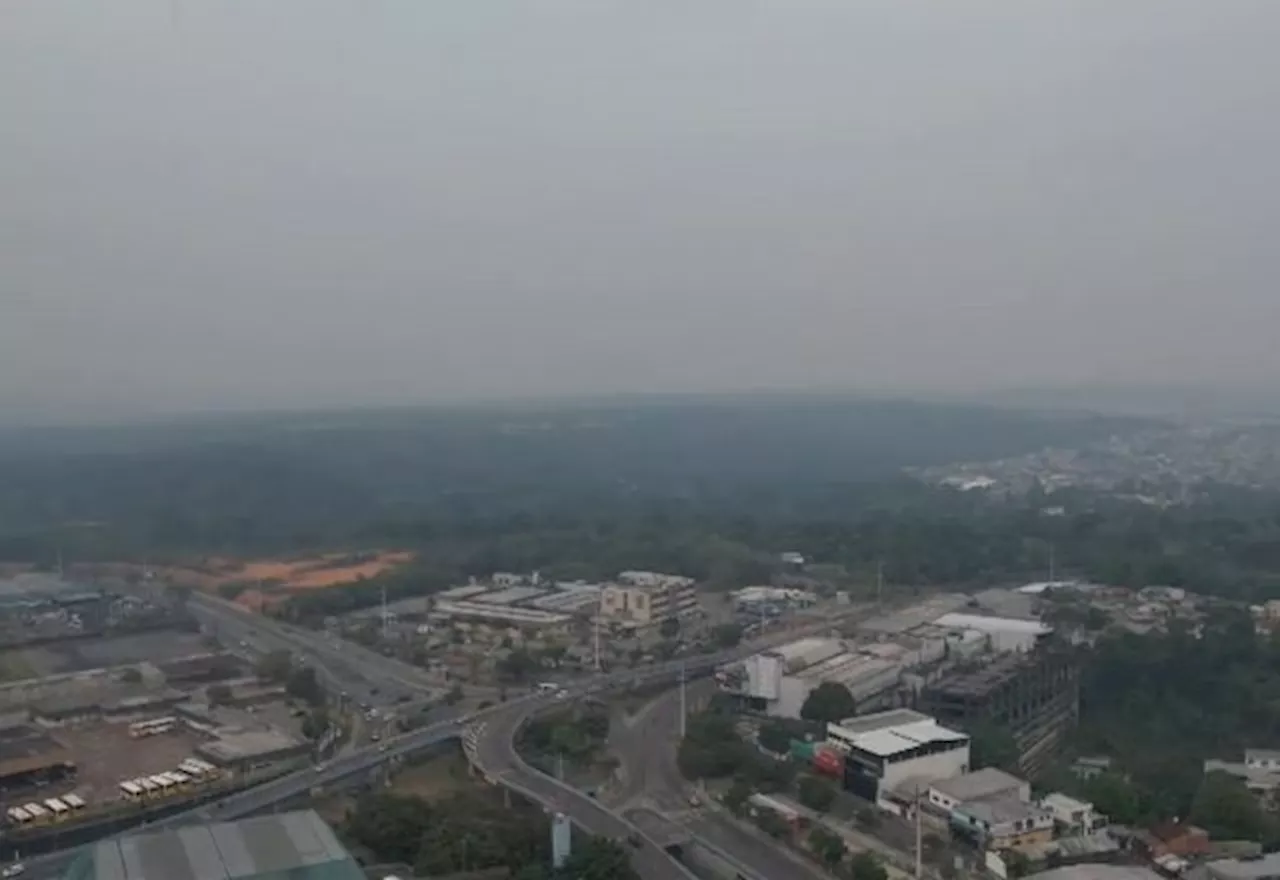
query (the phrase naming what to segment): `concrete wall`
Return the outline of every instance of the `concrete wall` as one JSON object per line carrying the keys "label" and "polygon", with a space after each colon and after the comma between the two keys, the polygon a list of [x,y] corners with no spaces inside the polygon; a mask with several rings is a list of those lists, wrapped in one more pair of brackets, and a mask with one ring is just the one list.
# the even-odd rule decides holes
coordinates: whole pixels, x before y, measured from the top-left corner
{"label": "concrete wall", "polygon": [[951,778],[968,772],[970,764],[970,745],[966,742],[964,746],[949,751],[923,756],[910,760],[886,764],[881,784],[882,788],[893,788],[899,783],[914,777],[926,780],[935,780]]}

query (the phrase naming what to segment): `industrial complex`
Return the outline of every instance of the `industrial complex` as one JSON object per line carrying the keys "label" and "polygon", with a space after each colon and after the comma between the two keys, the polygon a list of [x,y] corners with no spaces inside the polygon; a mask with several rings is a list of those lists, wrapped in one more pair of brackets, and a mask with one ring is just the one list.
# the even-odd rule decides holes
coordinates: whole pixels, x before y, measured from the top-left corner
{"label": "industrial complex", "polygon": [[739,699],[748,710],[778,717],[799,718],[808,696],[823,682],[836,682],[847,688],[861,714],[885,710],[915,709],[942,725],[965,731],[985,721],[1011,730],[1017,739],[1026,771],[1035,768],[1074,724],[1078,714],[1078,681],[1072,659],[1050,641],[1051,627],[1037,620],[996,615],[967,595],[941,595],[903,609],[863,621],[849,635],[805,638],[752,656],[717,671],[720,690]]}

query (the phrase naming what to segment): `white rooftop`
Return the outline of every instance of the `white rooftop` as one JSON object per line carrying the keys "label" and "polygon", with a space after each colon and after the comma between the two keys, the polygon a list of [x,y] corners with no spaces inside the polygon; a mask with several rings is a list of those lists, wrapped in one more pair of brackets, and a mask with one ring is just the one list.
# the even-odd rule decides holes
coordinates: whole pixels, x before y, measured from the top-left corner
{"label": "white rooftop", "polygon": [[1029,583],[1021,587],[1017,588],[1016,592],[1028,595],[1039,595],[1051,589],[1068,589],[1076,587],[1079,585],[1077,581],[1071,581],[1055,580]]}
{"label": "white rooftop", "polygon": [[954,628],[971,629],[988,632],[995,631],[1046,635],[1052,632],[1052,627],[1038,621],[982,615],[977,615],[954,612],[943,615],[935,621],[937,625]]}
{"label": "white rooftop", "polygon": [[571,619],[569,615],[525,608],[519,608],[502,605],[489,605],[473,602],[446,602],[436,602],[434,610],[437,615],[467,617],[475,619],[541,625],[550,625],[564,623]]}
{"label": "white rooftop", "polygon": [[516,586],[477,596],[472,601],[481,603],[506,605],[519,603],[545,594],[549,591],[535,587]]}
{"label": "white rooftop", "polygon": [[[933,742],[957,742],[968,739],[967,735],[941,726],[932,718],[857,733],[843,728],[842,732],[853,747],[879,757],[888,757]],[[839,724],[828,726],[839,728]]]}

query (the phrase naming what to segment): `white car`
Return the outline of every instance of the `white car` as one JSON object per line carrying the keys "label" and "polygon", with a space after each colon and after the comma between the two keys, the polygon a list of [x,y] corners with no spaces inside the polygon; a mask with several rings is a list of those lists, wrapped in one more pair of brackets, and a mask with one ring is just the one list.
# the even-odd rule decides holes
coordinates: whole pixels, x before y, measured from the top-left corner
{"label": "white car", "polygon": [[12,878],[20,876],[25,873],[25,865],[22,863],[15,863],[3,869],[0,873],[0,877],[7,878]]}

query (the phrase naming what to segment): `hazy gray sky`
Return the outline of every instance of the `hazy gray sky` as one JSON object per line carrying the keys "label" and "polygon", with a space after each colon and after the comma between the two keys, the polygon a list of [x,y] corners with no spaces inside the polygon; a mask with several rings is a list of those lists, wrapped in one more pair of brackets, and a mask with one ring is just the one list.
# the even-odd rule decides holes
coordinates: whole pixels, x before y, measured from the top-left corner
{"label": "hazy gray sky", "polygon": [[912,389],[1085,383],[1280,380],[1280,107],[1279,4],[1273,0],[1072,0],[1058,3],[819,0],[269,0],[5,0],[0,22],[0,410],[62,413],[426,401],[475,396],[794,387]]}

